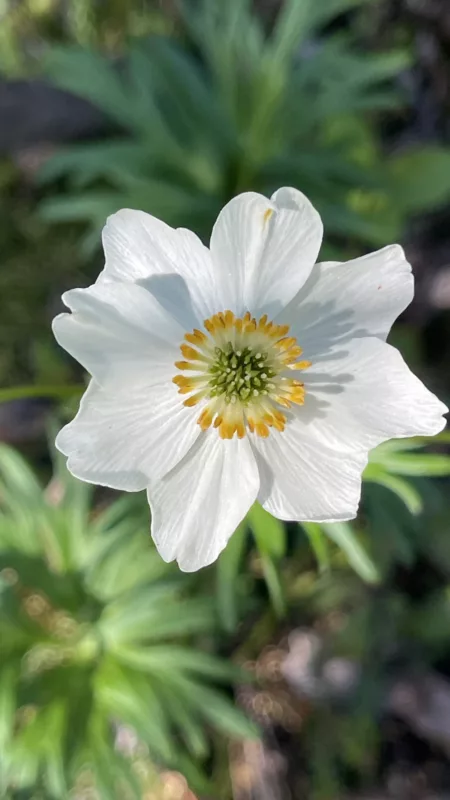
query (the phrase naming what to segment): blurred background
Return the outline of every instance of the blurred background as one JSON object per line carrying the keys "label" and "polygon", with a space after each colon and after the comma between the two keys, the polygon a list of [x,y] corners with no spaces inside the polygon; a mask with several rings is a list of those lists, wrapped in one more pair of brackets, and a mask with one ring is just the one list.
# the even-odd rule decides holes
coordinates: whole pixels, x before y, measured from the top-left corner
{"label": "blurred background", "polygon": [[392,442],[375,449],[365,474],[361,512],[355,523],[283,525],[255,506],[215,566],[189,576],[162,562],[150,541],[148,511],[143,497],[96,490],[71,478],[52,446],[55,430],[74,414],[87,377],[53,342],[49,323],[61,307],[61,291],[93,282],[102,266],[100,232],[107,215],[122,207],[145,209],[174,226],[191,227],[207,242],[217,211],[236,193],[250,189],[269,194],[283,184],[304,190],[323,216],[326,235],[320,259],[344,260],[397,241],[403,244],[416,276],[416,299],[393,329],[391,340],[429,387],[450,404],[450,8],[448,0],[51,0],[0,0],[0,779],[0,797],[9,800],[443,800],[450,796],[450,436]]}

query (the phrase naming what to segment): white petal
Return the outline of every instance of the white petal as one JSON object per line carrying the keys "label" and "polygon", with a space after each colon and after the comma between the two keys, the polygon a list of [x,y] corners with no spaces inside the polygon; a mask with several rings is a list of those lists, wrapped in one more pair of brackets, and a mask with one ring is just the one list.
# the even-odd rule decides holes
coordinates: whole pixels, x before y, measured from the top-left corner
{"label": "white petal", "polygon": [[194,447],[177,467],[161,481],[150,485],[148,492],[152,515],[152,535],[162,557],[167,561],[176,559],[183,571],[194,571],[213,562],[226,545],[228,540],[255,500],[259,487],[259,477],[255,461],[248,439],[222,440],[214,429],[202,435]]}
{"label": "white petal", "polygon": [[[143,375],[129,386],[124,384],[121,391],[116,387],[114,391],[100,387],[92,381],[81,402],[79,411],[74,420],[62,429],[56,439],[56,447],[68,457],[67,467],[74,476],[88,482],[128,491],[137,491],[146,488],[151,480],[161,478],[181,460],[200,434],[200,429],[196,422],[199,409],[184,407],[168,373],[166,382],[155,382]],[[149,376],[153,375],[149,364]]]}
{"label": "white petal", "polygon": [[147,372],[151,369],[155,379],[161,370],[166,376],[168,365],[175,373],[174,362],[179,356],[179,344],[183,341],[184,329],[173,319],[150,293],[142,287],[130,284],[124,285],[111,283],[92,286],[86,289],[75,289],[64,294],[63,300],[73,313],[60,315],[53,321],[53,331],[58,342],[90,372],[100,384],[127,383],[129,375],[133,376],[140,371]]}
{"label": "white petal", "polygon": [[335,447],[360,447],[369,449],[388,439],[420,435],[433,436],[445,427],[446,406],[438,400],[408,368],[399,352],[394,348],[377,338],[356,339],[342,347],[338,345],[321,361],[304,373],[306,396],[305,406],[298,411],[298,417],[312,415],[313,419],[307,423],[329,441],[335,441]]}
{"label": "white petal", "polygon": [[195,234],[185,229],[174,229],[158,219],[144,212],[124,209],[108,218],[103,234],[103,243],[106,261],[105,268],[98,279],[100,283],[116,280],[122,282],[144,282],[158,298],[160,290],[166,296],[165,278],[169,275],[178,275],[182,285],[178,288],[180,295],[184,289],[185,303],[178,310],[185,315],[179,320],[190,330],[200,320],[218,311],[215,295],[215,286],[212,271],[210,253]]}
{"label": "white petal", "polygon": [[373,336],[386,339],[393,322],[412,300],[414,291],[414,284],[410,266],[400,245],[391,245],[381,250],[345,263],[327,263],[317,264],[299,294],[279,317],[280,322],[291,324],[292,332],[298,339],[308,358],[323,356],[333,344],[344,343],[354,338]]}
{"label": "white petal", "polygon": [[409,370],[398,351],[378,338],[354,339],[341,349],[337,345],[324,361],[304,373],[306,394],[304,406],[293,409],[284,433],[272,432],[267,440],[251,439],[257,452],[261,478],[260,501],[269,512],[283,519],[324,521],[352,519],[356,514],[360,494],[361,474],[366,464],[368,450],[389,438],[437,434],[446,424],[442,415],[448,410]]}
{"label": "white petal", "polygon": [[351,519],[356,516],[361,490],[361,474],[367,462],[366,453],[356,450],[345,453],[329,447],[305,427],[299,419],[292,419],[282,434],[273,433],[266,439],[253,439],[261,480],[259,499],[265,509],[278,518],[286,520],[329,522]]}
{"label": "white petal", "polygon": [[221,212],[213,228],[210,247],[215,269],[219,296],[225,308],[229,308],[239,315],[248,310],[255,314],[267,313],[272,317],[287,305],[304,284],[313,266],[320,248],[323,229],[319,214],[303,194],[295,189],[283,188],[276,192],[270,200],[256,193],[244,193],[230,201]]}

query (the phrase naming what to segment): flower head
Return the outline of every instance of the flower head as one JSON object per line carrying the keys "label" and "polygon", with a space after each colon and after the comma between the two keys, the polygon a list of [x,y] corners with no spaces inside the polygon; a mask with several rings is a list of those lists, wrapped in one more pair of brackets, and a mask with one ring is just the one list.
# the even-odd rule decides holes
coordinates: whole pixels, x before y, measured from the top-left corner
{"label": "flower head", "polygon": [[68,458],[68,469],[82,480],[130,491],[147,490],[152,513],[152,533],[163,559],[177,559],[182,570],[195,570],[214,561],[255,499],[276,516],[284,520],[337,521],[355,517],[361,491],[361,475],[370,449],[388,438],[436,434],[444,427],[446,407],[410,372],[399,353],[385,342],[392,323],[413,298],[413,279],[402,250],[397,244],[346,263],[315,263],[323,237],[320,216],[302,193],[285,187],[268,199],[255,193],[241,194],[224,207],[214,227],[209,250],[190,230],[174,229],[144,212],[123,210],[109,218],[102,235],[107,264],[93,287],[68,291],[62,298],[72,313],[59,315],[53,323],[57,341],[93,375],[76,418],[57,435],[57,446]]}

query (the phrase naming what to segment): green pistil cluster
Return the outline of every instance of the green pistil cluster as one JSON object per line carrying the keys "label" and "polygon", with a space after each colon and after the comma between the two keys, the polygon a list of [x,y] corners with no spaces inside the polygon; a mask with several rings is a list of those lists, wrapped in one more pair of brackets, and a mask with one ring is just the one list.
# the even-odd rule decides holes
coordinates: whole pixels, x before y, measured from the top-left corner
{"label": "green pistil cluster", "polygon": [[255,351],[248,347],[242,350],[235,350],[232,344],[228,343],[225,349],[215,348],[216,360],[209,370],[211,377],[208,384],[211,388],[210,397],[217,397],[223,395],[226,402],[233,403],[239,400],[245,403],[258,396],[267,394],[276,387],[270,380],[277,374],[268,364],[268,355],[260,351]]}

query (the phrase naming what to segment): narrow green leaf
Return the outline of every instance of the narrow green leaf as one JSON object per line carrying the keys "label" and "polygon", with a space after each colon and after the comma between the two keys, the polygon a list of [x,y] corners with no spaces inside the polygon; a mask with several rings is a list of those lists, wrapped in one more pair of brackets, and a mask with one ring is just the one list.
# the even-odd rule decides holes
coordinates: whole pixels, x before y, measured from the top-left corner
{"label": "narrow green leaf", "polygon": [[314,0],[285,0],[280,9],[270,43],[272,52],[272,56],[275,62],[282,62],[290,58],[297,47],[299,47],[304,37],[309,31],[312,20]]}
{"label": "narrow green leaf", "polygon": [[264,577],[274,612],[278,619],[284,618],[286,611],[285,593],[281,575],[277,563],[269,554],[261,553],[261,561]]}
{"label": "narrow green leaf", "polygon": [[407,476],[446,476],[450,475],[450,457],[445,455],[426,453],[420,454],[414,453],[406,454],[399,454],[386,455],[383,461],[384,468],[390,472]]}
{"label": "narrow green leaf", "polygon": [[286,532],[284,524],[266,511],[259,503],[255,503],[248,513],[247,518],[253,533],[259,551],[261,555],[265,554],[271,556],[276,559],[283,557],[286,551]]}
{"label": "narrow green leaf", "polygon": [[255,724],[250,721],[244,714],[244,712],[234,707],[230,701],[213,689],[201,685],[197,685],[196,691],[199,710],[203,717],[213,724],[216,729],[234,738],[250,738],[254,739],[258,737],[258,730]]}
{"label": "narrow green leaf", "polygon": [[209,745],[207,736],[203,726],[199,723],[196,717],[186,705],[183,696],[174,685],[168,685],[166,680],[162,677],[157,676],[153,678],[159,695],[167,711],[173,722],[180,731],[188,748],[197,758],[201,759],[208,753]]}
{"label": "narrow green leaf", "polygon": [[6,787],[8,782],[11,759],[11,747],[13,740],[13,736],[16,706],[17,668],[11,664],[6,664],[4,668],[0,672],[0,762],[1,766],[0,773],[0,791],[2,795],[6,793]]}
{"label": "narrow green leaf", "polygon": [[146,672],[164,673],[169,670],[178,670],[200,675],[204,678],[227,682],[248,680],[249,676],[240,668],[233,664],[206,653],[175,645],[155,645],[145,648],[139,648],[128,646],[113,651],[116,658],[134,668]]}
{"label": "narrow green leaf", "polygon": [[300,524],[307,536],[317,561],[320,571],[325,572],[329,570],[330,562],[329,554],[326,537],[325,537],[321,527],[318,523],[308,522],[304,522]]}
{"label": "narrow green leaf", "polygon": [[0,403],[13,401],[18,399],[40,397],[45,397],[59,399],[71,398],[80,395],[84,392],[85,387],[81,385],[39,385],[19,386],[0,389]]}
{"label": "narrow green leaf", "polygon": [[392,475],[381,468],[374,464],[369,464],[363,475],[363,480],[381,485],[393,492],[398,496],[409,510],[411,514],[416,515],[420,514],[423,509],[423,502],[420,494],[414,486],[396,475]]}
{"label": "narrow green leaf", "polygon": [[247,527],[244,521],[237,529],[229,541],[226,548],[220,555],[216,569],[216,594],[218,615],[224,630],[230,633],[234,632],[237,627],[239,620],[237,582],[247,536]]}
{"label": "narrow green leaf", "polygon": [[108,715],[135,728],[139,735],[149,746],[157,757],[162,758],[165,763],[169,763],[175,759],[175,744],[170,735],[167,715],[148,677],[123,667],[109,659],[102,666],[96,676],[96,695],[98,703]]}
{"label": "narrow green leaf", "polygon": [[67,786],[63,750],[64,736],[65,732],[66,710],[65,703],[58,701],[51,704],[46,710],[43,740],[45,744],[45,776],[48,789],[52,796],[57,797],[63,797],[67,796]]}
{"label": "narrow green leaf", "polygon": [[349,563],[362,579],[369,583],[375,583],[379,581],[379,576],[377,568],[359,541],[356,533],[350,524],[346,522],[338,522],[334,523],[322,523],[321,527],[330,539],[335,542],[338,546],[346,555]]}
{"label": "narrow green leaf", "polygon": [[0,481],[2,485],[2,497],[3,503],[7,502],[12,511],[20,510],[29,511],[38,509],[43,511],[45,506],[42,487],[31,468],[20,454],[6,445],[0,444]]}

